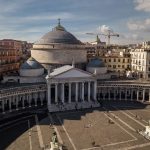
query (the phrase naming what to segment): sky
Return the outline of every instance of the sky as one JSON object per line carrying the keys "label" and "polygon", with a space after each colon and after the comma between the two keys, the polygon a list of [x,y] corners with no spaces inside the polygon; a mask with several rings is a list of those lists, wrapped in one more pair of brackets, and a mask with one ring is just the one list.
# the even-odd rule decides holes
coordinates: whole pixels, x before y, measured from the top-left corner
{"label": "sky", "polygon": [[[61,23],[66,29],[68,31],[75,35],[77,38],[83,42],[91,42],[96,39],[96,35],[87,35],[86,32],[99,33],[105,33],[109,29],[116,33],[120,35],[119,37],[111,37],[111,44],[123,44],[140,43],[143,41],[150,41],[150,0],[0,0],[0,39],[10,39],[24,40],[30,42],[34,42],[41,38],[44,34],[52,30],[52,28],[56,26],[58,22],[58,18],[61,18]],[[107,37],[100,35],[101,41],[107,42]]]}

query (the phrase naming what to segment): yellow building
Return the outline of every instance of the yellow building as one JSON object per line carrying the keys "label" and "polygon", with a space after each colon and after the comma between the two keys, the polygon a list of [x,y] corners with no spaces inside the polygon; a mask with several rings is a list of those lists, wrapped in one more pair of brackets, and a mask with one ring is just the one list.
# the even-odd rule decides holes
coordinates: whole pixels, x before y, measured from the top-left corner
{"label": "yellow building", "polygon": [[131,66],[131,59],[129,54],[127,55],[116,55],[102,56],[101,58],[104,62],[108,70],[109,71],[113,71],[123,73],[125,73],[126,70],[130,70]]}

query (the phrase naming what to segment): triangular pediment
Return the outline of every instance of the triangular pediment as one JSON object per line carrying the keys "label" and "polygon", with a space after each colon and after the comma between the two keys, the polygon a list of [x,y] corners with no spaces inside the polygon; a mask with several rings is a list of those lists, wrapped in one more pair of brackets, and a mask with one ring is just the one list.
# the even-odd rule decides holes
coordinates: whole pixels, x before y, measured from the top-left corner
{"label": "triangular pediment", "polygon": [[92,77],[92,74],[88,72],[75,68],[71,68],[66,71],[62,72],[59,74],[57,74],[51,78],[59,79],[57,78],[87,78]]}

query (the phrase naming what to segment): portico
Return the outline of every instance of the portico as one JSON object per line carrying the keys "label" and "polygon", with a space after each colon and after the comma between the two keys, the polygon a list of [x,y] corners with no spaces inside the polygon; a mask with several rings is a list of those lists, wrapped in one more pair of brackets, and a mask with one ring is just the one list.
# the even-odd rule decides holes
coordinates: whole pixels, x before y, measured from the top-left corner
{"label": "portico", "polygon": [[91,106],[91,103],[96,102],[97,88],[97,82],[93,75],[85,71],[75,68],[72,66],[66,65],[68,66],[59,67],[61,68],[56,69],[46,77],[48,89],[48,107],[49,111],[59,111],[61,106],[65,107],[61,109],[62,111],[67,109],[67,110],[71,109],[75,109],[75,105],[80,105],[84,103],[83,107],[86,107]]}

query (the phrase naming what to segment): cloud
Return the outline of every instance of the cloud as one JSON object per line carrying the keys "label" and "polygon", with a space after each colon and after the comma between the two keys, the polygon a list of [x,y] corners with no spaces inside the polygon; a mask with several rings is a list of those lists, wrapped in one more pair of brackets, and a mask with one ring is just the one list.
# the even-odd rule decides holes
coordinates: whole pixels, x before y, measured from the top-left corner
{"label": "cloud", "polygon": [[7,13],[16,12],[21,9],[22,9],[35,1],[37,0],[23,0],[25,1],[19,0],[13,0],[9,1],[5,0],[1,0],[0,11],[0,13],[4,13],[3,14]]}
{"label": "cloud", "polygon": [[129,30],[134,31],[139,31],[140,32],[141,31],[146,32],[150,32],[150,19],[147,19],[143,20],[134,20],[127,22],[127,26]]}
{"label": "cloud", "polygon": [[103,33],[108,33],[108,31],[114,32],[113,31],[110,27],[106,25],[103,25],[99,27],[100,31]]}
{"label": "cloud", "polygon": [[150,12],[150,0],[134,0],[135,8],[137,10],[141,11]]}
{"label": "cloud", "polygon": [[18,24],[33,23],[35,24],[35,22],[38,22],[52,20],[57,20],[58,18],[65,19],[69,19],[69,20],[74,18],[74,15],[70,13],[66,12],[52,13],[54,12],[49,12],[47,13],[43,13],[34,15],[26,16],[7,16],[7,18],[1,15],[0,16],[1,25],[4,25],[2,24],[6,25],[10,24],[10,25],[14,24],[14,25]]}
{"label": "cloud", "polygon": [[[29,16],[23,16],[25,17],[19,16],[8,16],[7,19],[3,16],[0,13],[0,22],[1,20],[0,29],[0,34],[2,38],[6,38],[25,39],[26,37],[26,40],[34,41],[36,39],[35,37],[38,35],[42,35],[41,36],[45,33],[51,30],[52,29],[52,25],[50,28],[47,23],[48,22],[54,20],[56,21],[56,25],[57,24],[57,20],[59,17],[63,19],[68,20],[72,19],[74,17],[71,13],[65,12],[54,13],[48,12],[47,13],[43,13],[34,15],[33,14]],[[42,22],[44,24],[39,24]],[[31,35],[34,34],[35,34],[35,36]],[[40,36],[37,37],[40,38]]]}

